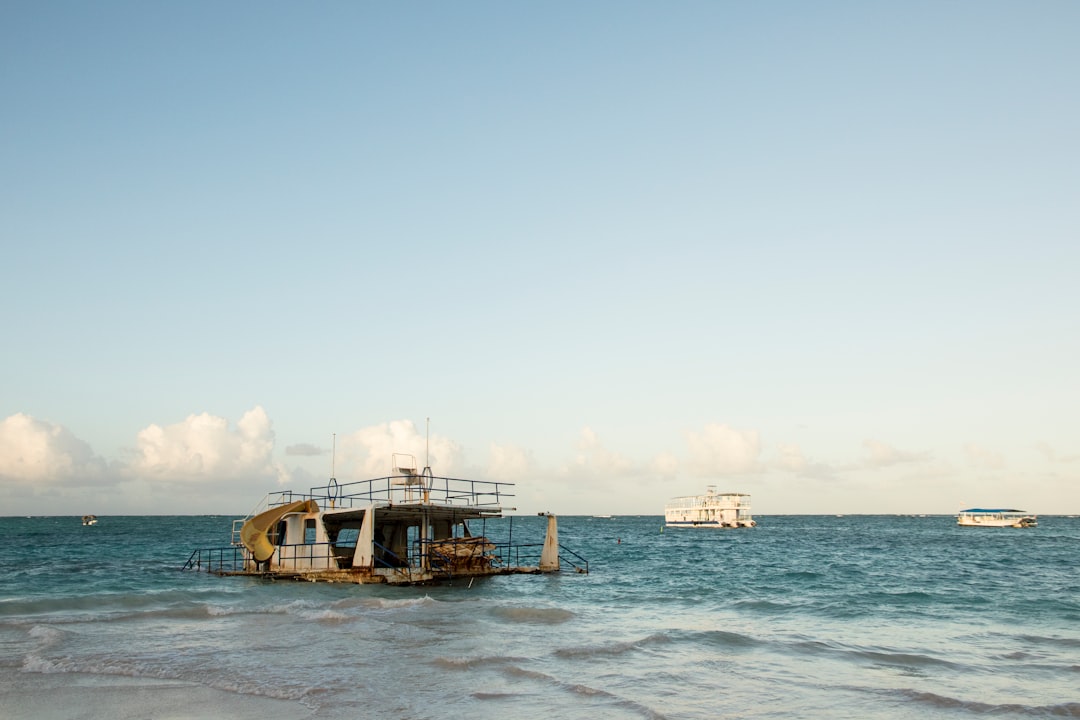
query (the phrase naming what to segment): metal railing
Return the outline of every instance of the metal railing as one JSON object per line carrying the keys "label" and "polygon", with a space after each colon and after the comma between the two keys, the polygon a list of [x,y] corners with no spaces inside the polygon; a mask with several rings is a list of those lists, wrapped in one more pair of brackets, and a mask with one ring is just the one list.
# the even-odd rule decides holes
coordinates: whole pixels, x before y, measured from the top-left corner
{"label": "metal railing", "polygon": [[[373,548],[382,552],[375,552],[373,560],[375,566],[406,572],[421,570],[425,565],[437,573],[451,573],[456,559],[437,549],[434,545],[448,541],[416,540],[411,545],[406,556],[402,557],[377,542],[373,543]],[[300,572],[339,569],[336,548],[355,548],[355,544],[324,543],[279,545],[273,572]],[[252,571],[257,564],[244,547],[231,546],[219,548],[195,549],[181,569],[221,573]],[[476,559],[490,560],[492,567],[507,568],[538,567],[544,543],[513,544],[488,541],[487,546],[492,549],[476,555]],[[559,561],[571,566],[578,572],[588,574],[588,562],[581,555],[560,544]]]}
{"label": "metal railing", "polygon": [[312,487],[308,493],[300,493],[289,490],[273,492],[266,496],[265,507],[273,507],[299,500],[313,499],[322,507],[353,508],[381,501],[395,504],[430,503],[494,509],[499,508],[505,499],[515,497],[509,490],[514,484],[434,476],[426,475],[397,475],[340,484],[335,480],[323,486]]}
{"label": "metal railing", "polygon": [[[544,543],[524,543],[515,545],[503,544],[507,557],[514,559],[510,567],[534,567],[539,565],[542,554]],[[560,562],[571,566],[578,572],[588,575],[589,565],[587,560],[579,554],[559,543],[559,556]]]}
{"label": "metal railing", "polygon": [[241,547],[231,546],[220,548],[198,549],[193,551],[182,569],[186,570],[190,569],[216,573],[244,571],[246,554],[246,550]]}

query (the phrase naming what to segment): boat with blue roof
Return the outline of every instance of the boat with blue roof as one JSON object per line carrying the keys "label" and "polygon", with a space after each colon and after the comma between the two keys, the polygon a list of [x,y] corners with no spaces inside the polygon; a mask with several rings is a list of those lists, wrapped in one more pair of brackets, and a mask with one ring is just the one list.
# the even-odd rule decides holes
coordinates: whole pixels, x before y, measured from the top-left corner
{"label": "boat with blue roof", "polygon": [[959,512],[957,516],[957,525],[964,527],[997,527],[1028,528],[1037,526],[1037,516],[1024,510],[1005,508],[970,508]]}

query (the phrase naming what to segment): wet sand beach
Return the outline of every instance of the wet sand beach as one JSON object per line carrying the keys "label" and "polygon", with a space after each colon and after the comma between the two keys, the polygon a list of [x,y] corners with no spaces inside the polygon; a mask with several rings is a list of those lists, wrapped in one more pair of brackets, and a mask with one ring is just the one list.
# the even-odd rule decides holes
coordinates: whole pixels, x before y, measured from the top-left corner
{"label": "wet sand beach", "polygon": [[303,720],[314,716],[314,711],[299,702],[243,695],[202,686],[193,682],[77,674],[20,673],[0,677],[0,717],[12,720],[99,720],[105,717],[114,720]]}

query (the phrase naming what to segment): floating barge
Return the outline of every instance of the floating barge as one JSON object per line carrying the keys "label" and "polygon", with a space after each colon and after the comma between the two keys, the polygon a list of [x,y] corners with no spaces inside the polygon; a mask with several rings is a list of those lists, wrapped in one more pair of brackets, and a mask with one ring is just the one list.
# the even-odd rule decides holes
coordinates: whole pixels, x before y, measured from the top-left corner
{"label": "floating barge", "polygon": [[754,527],[756,523],[751,516],[750,495],[742,493],[717,493],[714,487],[710,486],[704,495],[688,496],[674,498],[665,505],[665,523],[667,527],[734,528]]}
{"label": "floating barge", "polygon": [[303,494],[286,491],[270,493],[246,518],[234,521],[230,547],[194,550],[183,567],[223,576],[254,576],[279,579],[357,583],[419,584],[485,576],[560,572],[564,565],[582,573],[589,572],[586,559],[558,543],[557,517],[546,513],[547,525],[544,543],[520,544],[493,541],[484,535],[487,520],[503,517],[503,501],[511,496],[512,484],[433,476],[429,466],[417,474],[414,461],[399,464],[395,455],[395,475],[341,484],[334,479]]}

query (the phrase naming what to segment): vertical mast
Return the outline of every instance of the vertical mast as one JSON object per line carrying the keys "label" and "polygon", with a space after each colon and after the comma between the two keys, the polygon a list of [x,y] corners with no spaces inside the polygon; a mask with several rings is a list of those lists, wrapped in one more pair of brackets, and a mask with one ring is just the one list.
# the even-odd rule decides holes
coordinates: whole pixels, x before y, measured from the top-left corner
{"label": "vertical mast", "polygon": [[331,475],[327,485],[327,494],[329,498],[330,508],[335,507],[337,498],[339,494],[339,489],[336,477],[336,433],[332,433],[332,450]]}

